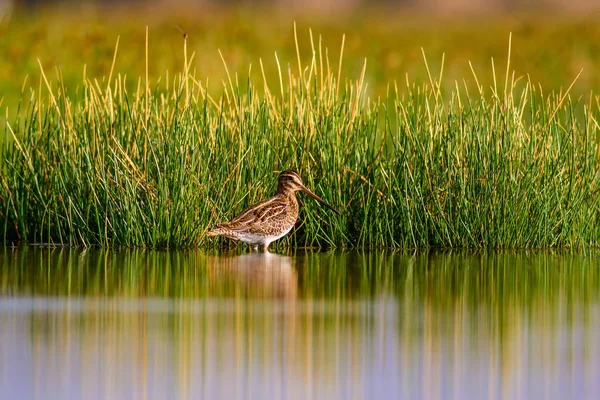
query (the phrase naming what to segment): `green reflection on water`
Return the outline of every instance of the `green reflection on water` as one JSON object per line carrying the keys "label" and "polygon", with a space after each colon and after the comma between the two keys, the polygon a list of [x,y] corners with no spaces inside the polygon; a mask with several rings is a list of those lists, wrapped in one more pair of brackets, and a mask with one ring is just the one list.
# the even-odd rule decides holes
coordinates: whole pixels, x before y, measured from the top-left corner
{"label": "green reflection on water", "polygon": [[[25,248],[3,250],[0,259],[0,369],[10,373],[5,383],[25,398],[54,393],[60,398],[76,384],[86,398],[144,398],[150,392],[157,398],[231,398],[247,392],[255,398],[348,398],[348,393],[358,393],[357,398],[378,398],[377,393],[397,398],[440,398],[450,393],[456,398],[551,398],[566,392],[579,399],[582,390],[600,394],[595,379],[600,372],[600,344],[597,334],[600,324],[600,263],[597,253],[508,252],[482,253],[415,253],[374,252],[217,255],[198,252],[163,252]],[[25,375],[12,366],[25,362]],[[20,375],[31,378],[18,385]]]}
{"label": "green reflection on water", "polygon": [[444,307],[457,300],[476,306],[485,303],[500,305],[508,301],[530,304],[537,298],[552,302],[562,297],[583,302],[597,298],[600,287],[600,253],[508,252],[468,253],[464,252],[428,253],[373,252],[266,254],[214,254],[198,252],[183,252],[87,250],[60,248],[23,247],[18,249],[0,249],[0,294],[9,295],[174,297],[183,298],[246,296],[252,297],[323,298],[371,298],[383,295],[428,299],[432,304]]}

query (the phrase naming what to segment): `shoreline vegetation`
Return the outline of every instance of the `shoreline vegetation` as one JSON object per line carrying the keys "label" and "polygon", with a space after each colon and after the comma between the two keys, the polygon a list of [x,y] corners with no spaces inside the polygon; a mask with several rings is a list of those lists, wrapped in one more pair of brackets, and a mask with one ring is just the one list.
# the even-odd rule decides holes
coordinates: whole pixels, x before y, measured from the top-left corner
{"label": "shoreline vegetation", "polygon": [[270,196],[275,191],[277,172],[290,168],[298,170],[307,186],[344,213],[340,216],[322,211],[317,204],[303,200],[297,228],[273,245],[274,249],[288,247],[495,248],[600,247],[600,98],[594,94],[574,97],[570,91],[577,79],[567,83],[563,91],[546,93],[541,86],[511,70],[511,44],[503,67],[495,62],[492,86],[481,85],[476,70],[444,91],[444,62],[434,71],[423,52],[426,81],[390,81],[385,96],[370,96],[366,78],[367,61],[354,77],[342,72],[344,49],[325,49],[319,37],[310,32],[310,53],[299,51],[287,65],[277,60],[275,79],[267,78],[263,61],[249,68],[261,71],[262,80],[229,72],[225,57],[221,56],[226,73],[221,96],[210,95],[207,79],[190,66],[197,54],[189,52],[184,38],[182,72],[167,73],[157,81],[148,78],[148,36],[146,31],[145,75],[130,77],[119,73],[116,61],[125,44],[116,44],[109,75],[100,80],[84,77],[78,88],[65,86],[58,73],[54,81],[41,65],[39,81],[23,92],[15,118],[7,118],[3,131],[0,165],[0,228],[4,242],[50,243],[77,246],[164,248],[216,247],[230,245],[228,241],[203,235],[217,221],[227,220],[253,202]]}

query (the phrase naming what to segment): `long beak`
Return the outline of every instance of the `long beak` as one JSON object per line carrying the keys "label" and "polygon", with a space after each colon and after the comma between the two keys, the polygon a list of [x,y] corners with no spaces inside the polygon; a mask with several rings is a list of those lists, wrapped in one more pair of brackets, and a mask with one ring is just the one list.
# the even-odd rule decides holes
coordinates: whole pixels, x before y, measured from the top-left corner
{"label": "long beak", "polygon": [[341,215],[341,212],[337,210],[321,198],[304,186],[303,185],[301,190],[325,206],[339,215]]}

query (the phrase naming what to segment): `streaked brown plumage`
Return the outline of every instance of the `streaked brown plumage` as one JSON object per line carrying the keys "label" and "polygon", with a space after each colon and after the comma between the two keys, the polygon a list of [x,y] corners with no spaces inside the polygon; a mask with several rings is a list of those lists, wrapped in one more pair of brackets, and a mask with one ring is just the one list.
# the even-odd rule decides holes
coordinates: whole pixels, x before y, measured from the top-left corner
{"label": "streaked brown plumage", "polygon": [[298,217],[298,203],[295,195],[295,191],[303,191],[338,214],[338,211],[304,186],[300,177],[295,171],[287,170],[280,173],[278,180],[278,186],[276,194],[268,199],[250,206],[237,216],[228,222],[220,223],[206,234],[210,236],[224,236],[236,240],[240,240],[251,245],[257,251],[259,244],[266,252],[270,243],[282,237],[292,229]]}

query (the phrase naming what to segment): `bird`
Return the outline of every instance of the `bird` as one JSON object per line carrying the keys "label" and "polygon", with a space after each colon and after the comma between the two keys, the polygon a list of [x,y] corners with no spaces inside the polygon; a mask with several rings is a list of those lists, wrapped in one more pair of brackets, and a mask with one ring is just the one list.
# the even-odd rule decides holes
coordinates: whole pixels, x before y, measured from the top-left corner
{"label": "bird", "polygon": [[260,245],[264,252],[268,252],[269,245],[287,234],[297,222],[299,206],[294,192],[301,191],[307,194],[337,214],[341,213],[306,187],[303,183],[299,174],[293,170],[285,170],[279,174],[277,190],[274,196],[266,200],[251,205],[230,221],[217,224],[214,228],[207,232],[207,236],[223,236],[235,240],[239,240],[250,245],[254,251],[258,251]]}

